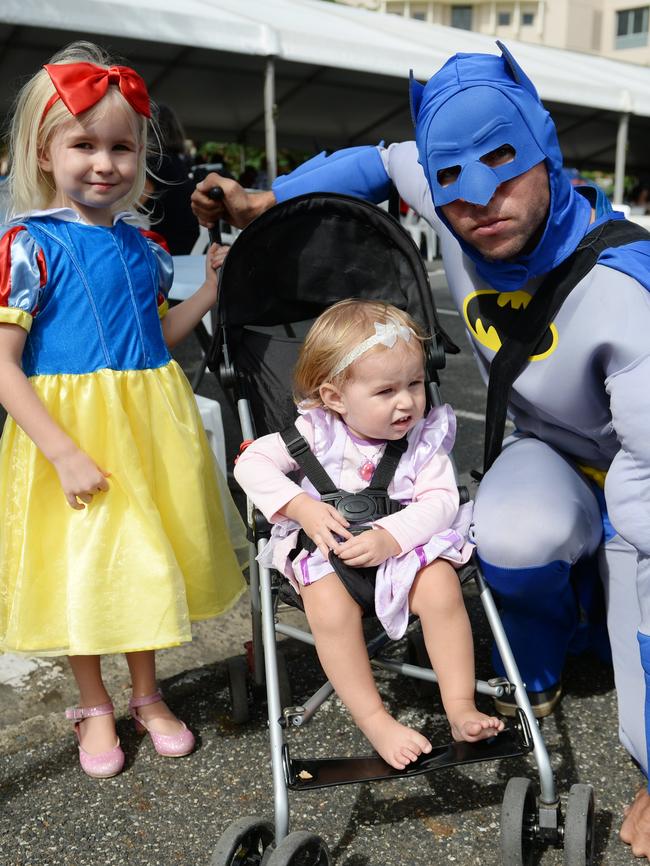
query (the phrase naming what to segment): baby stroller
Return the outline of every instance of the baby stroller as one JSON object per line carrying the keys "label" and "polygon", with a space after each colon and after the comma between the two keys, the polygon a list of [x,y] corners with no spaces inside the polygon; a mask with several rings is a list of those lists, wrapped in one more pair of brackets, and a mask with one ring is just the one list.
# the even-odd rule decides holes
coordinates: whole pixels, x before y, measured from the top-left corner
{"label": "baby stroller", "polygon": [[[409,312],[433,336],[427,359],[427,383],[430,405],[440,405],[438,371],[445,366],[445,353],[458,351],[439,325],[425,267],[413,240],[387,212],[360,200],[336,194],[308,194],[273,207],[244,230],[233,245],[221,272],[213,342],[208,363],[236,404],[244,442],[264,433],[283,430],[294,421],[295,411],[291,397],[291,373],[301,342],[313,319],[327,307],[348,296],[389,302]],[[539,774],[539,790],[530,778],[510,778],[505,789],[501,817],[501,852],[505,866],[532,864],[541,845],[564,846],[564,866],[592,865],[594,853],[594,797],[591,785],[573,784],[564,811],[561,806],[547,752],[492,597],[476,562],[462,574],[465,582],[473,579],[508,677],[476,682],[477,692],[494,697],[514,693],[518,709],[514,722],[497,736],[475,743],[443,743],[403,771],[395,770],[377,756],[317,759],[297,758],[290,751],[286,736],[291,729],[305,725],[333,692],[328,682],[298,707],[291,704],[283,655],[276,650],[276,634],[314,645],[310,634],[278,619],[278,604],[286,596],[284,578],[256,564],[255,557],[266,545],[270,528],[261,514],[248,503],[248,518],[251,547],[250,583],[252,638],[246,658],[230,659],[229,676],[234,722],[248,720],[250,687],[266,685],[275,814],[273,823],[255,816],[238,819],[226,828],[213,852],[211,866],[246,864],[324,866],[332,861],[325,842],[314,832],[289,832],[289,793],[357,782],[411,777],[458,765],[532,755]],[[401,663],[382,654],[390,639],[382,631],[367,644],[373,666],[435,684],[435,673],[425,665]],[[413,661],[421,657],[412,628],[407,635]]]}

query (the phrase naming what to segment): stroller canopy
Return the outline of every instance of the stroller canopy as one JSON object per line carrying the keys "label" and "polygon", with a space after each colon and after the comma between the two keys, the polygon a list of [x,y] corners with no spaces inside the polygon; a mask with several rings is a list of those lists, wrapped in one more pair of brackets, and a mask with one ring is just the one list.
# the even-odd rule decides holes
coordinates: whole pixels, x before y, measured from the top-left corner
{"label": "stroller canopy", "polygon": [[223,267],[220,309],[221,322],[232,325],[276,325],[312,319],[338,300],[355,297],[387,302],[406,310],[430,333],[441,331],[436,317],[426,269],[416,246],[397,221],[386,212],[362,200],[342,195],[317,193],[304,195],[273,207],[248,226],[235,241]]}
{"label": "stroller canopy", "polygon": [[[216,370],[224,345],[240,379],[248,380],[258,435],[289,424],[294,413],[291,401],[291,373],[301,341],[314,318],[337,301],[352,297],[387,302],[407,311],[433,339],[428,366],[431,378],[444,364],[444,352],[459,351],[439,325],[426,270],[420,253],[407,232],[386,212],[362,200],[338,194],[307,194],[274,206],[250,224],[236,240],[222,267],[214,344],[209,366]],[[262,409],[254,392],[266,405]]]}

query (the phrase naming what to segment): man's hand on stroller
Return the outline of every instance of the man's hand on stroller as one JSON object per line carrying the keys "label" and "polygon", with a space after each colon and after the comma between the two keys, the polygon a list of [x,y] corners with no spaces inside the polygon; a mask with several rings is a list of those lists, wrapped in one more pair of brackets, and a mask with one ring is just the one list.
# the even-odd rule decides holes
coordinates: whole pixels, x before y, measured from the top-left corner
{"label": "man's hand on stroller", "polygon": [[297,496],[281,509],[281,513],[300,524],[303,530],[316,545],[323,556],[327,559],[331,550],[338,554],[341,545],[338,538],[352,539],[352,535],[348,530],[349,523],[334,507],[311,497],[306,492]]}
{"label": "man's hand on stroller", "polygon": [[375,527],[359,534],[341,544],[335,552],[348,566],[359,568],[377,566],[381,564],[391,557],[401,553],[401,547],[393,536],[386,530],[380,527]]}
{"label": "man's hand on stroller", "polygon": [[[212,171],[197,186],[191,197],[192,209],[200,224],[213,229],[220,218],[238,228],[243,228],[259,215],[276,203],[275,195],[272,191],[248,192],[236,181],[221,176]],[[215,187],[220,187],[224,195],[218,200],[211,199],[207,193]]]}

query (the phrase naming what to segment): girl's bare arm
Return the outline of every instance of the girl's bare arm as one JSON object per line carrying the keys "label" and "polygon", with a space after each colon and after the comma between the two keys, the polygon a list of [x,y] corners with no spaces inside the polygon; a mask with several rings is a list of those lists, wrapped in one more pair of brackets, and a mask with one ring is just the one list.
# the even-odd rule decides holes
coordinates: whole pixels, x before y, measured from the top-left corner
{"label": "girl's bare arm", "polygon": [[212,244],[209,249],[206,256],[206,270],[204,282],[194,294],[169,310],[162,320],[162,326],[163,336],[168,347],[172,348],[187,336],[203,317],[216,303],[217,295],[217,271],[223,262],[229,247]]}
{"label": "girl's bare arm", "polygon": [[71,507],[80,509],[91,500],[93,494],[108,488],[106,475],[54,420],[36,394],[22,370],[21,359],[26,337],[26,331],[18,325],[0,322],[0,401],[8,412],[56,469],[66,498]]}

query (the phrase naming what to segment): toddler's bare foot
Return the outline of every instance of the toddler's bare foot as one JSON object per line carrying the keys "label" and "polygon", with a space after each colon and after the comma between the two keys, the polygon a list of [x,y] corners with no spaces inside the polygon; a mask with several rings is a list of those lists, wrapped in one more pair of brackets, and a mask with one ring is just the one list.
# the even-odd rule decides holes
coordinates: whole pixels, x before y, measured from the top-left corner
{"label": "toddler's bare foot", "polygon": [[474,742],[491,737],[503,730],[505,724],[500,718],[488,716],[478,711],[472,702],[468,702],[464,705],[459,706],[448,713],[448,718],[451,728],[453,739],[458,742],[463,741]]}
{"label": "toddler's bare foot", "polygon": [[113,714],[108,714],[103,716],[89,717],[81,721],[78,726],[79,742],[83,750],[92,755],[102,754],[114,748],[118,742]]}
{"label": "toddler's bare foot", "polygon": [[418,732],[398,722],[382,707],[358,723],[359,727],[382,758],[394,768],[402,770],[410,763],[416,761],[422,753],[429,753],[432,748],[428,740]]}

